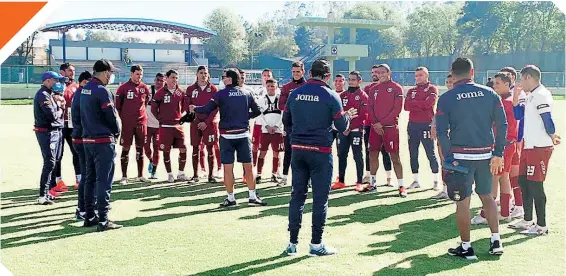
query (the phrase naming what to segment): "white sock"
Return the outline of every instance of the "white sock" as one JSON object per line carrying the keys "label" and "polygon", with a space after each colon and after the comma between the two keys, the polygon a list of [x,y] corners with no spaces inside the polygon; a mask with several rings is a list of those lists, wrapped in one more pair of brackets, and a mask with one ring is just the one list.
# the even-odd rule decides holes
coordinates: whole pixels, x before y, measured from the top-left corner
{"label": "white sock", "polygon": [[81,180],[81,175],[79,174],[80,175],[76,175],[76,182],[80,182]]}
{"label": "white sock", "polygon": [[178,175],[185,175],[184,171],[180,171],[179,170]]}
{"label": "white sock", "polygon": [[445,185],[443,185],[443,192],[446,193],[447,193],[447,186]]}
{"label": "white sock", "polygon": [[386,171],[386,174],[387,178],[391,178],[392,172],[393,171]]}
{"label": "white sock", "polygon": [[173,176],[173,172],[168,172],[168,176]]}
{"label": "white sock", "polygon": [[419,177],[418,173],[414,173],[413,176],[413,178],[414,182],[418,182],[419,181]]}
{"label": "white sock", "polygon": [[250,190],[248,191],[249,193],[249,199],[253,199],[252,200],[257,198],[256,195],[256,191],[254,190]]}
{"label": "white sock", "polygon": [[322,243],[320,244],[311,244],[313,243],[310,244],[313,249],[320,249],[322,247]]}
{"label": "white sock", "polygon": [[376,185],[376,177],[375,175],[371,175],[370,178],[370,185],[375,187]]}
{"label": "white sock", "polygon": [[500,236],[499,233],[492,233],[491,240],[491,242],[493,242],[497,240],[500,240]]}
{"label": "white sock", "polygon": [[235,201],[234,193],[228,193],[228,200],[231,201]]}
{"label": "white sock", "polygon": [[438,179],[438,173],[434,173],[433,176],[433,180],[434,182],[438,182],[439,177]]}
{"label": "white sock", "polygon": [[56,183],[60,182],[61,180],[62,182],[62,177],[56,177]]}
{"label": "white sock", "polygon": [[471,248],[471,242],[466,242],[462,241],[461,245],[464,250],[469,250],[467,249]]}
{"label": "white sock", "polygon": [[400,188],[403,187],[403,179],[398,179],[398,183]]}
{"label": "white sock", "polygon": [[366,171],[365,174],[366,177],[370,177],[371,175],[372,174],[368,171]]}

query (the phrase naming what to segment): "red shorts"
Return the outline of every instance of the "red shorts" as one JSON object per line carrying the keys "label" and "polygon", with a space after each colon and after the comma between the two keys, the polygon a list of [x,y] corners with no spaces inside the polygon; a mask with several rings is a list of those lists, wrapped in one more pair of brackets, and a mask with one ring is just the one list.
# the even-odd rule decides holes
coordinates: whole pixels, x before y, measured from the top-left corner
{"label": "red shorts", "polygon": [[170,151],[171,147],[176,148],[185,148],[185,138],[183,128],[181,125],[176,127],[160,127],[159,132],[159,142],[161,151]]}
{"label": "red shorts", "polygon": [[280,152],[284,151],[284,142],[282,133],[276,133],[272,134],[266,133],[262,133],[262,136],[260,146],[260,151],[267,151],[270,145],[271,145],[271,149],[275,152]]}
{"label": "red shorts", "polygon": [[516,154],[517,143],[515,143],[505,146],[503,154],[504,168],[502,172],[496,175],[503,175],[503,173],[508,173],[511,171],[511,167],[513,164],[512,160],[513,158]]}
{"label": "red shorts", "polygon": [[192,146],[198,146],[202,143],[208,146],[218,143],[219,132],[218,123],[215,122],[210,125],[203,131],[198,129],[198,123],[191,123],[190,128],[190,137]]}
{"label": "red shorts", "polygon": [[384,135],[378,135],[376,131],[372,128],[370,131],[369,140],[369,151],[380,151],[383,145],[388,153],[399,153],[399,130],[397,125],[392,127],[384,127]]}
{"label": "red shorts", "polygon": [[548,164],[554,147],[542,147],[530,149],[523,149],[520,157],[519,176],[526,176],[528,180],[532,181],[541,182],[545,180],[548,169]]}
{"label": "red shorts", "polygon": [[125,148],[129,148],[132,144],[135,137],[135,143],[137,147],[142,147],[145,143],[145,138],[147,135],[147,125],[139,124],[135,126],[126,125],[122,126],[120,141],[120,145]]}
{"label": "red shorts", "polygon": [[259,148],[261,144],[262,132],[262,126],[257,124],[254,124],[253,132],[252,137],[252,145],[255,147]]}
{"label": "red shorts", "polygon": [[520,156],[524,146],[524,144],[521,140],[521,142],[516,142],[517,146],[516,148],[516,152],[513,157],[511,162],[513,166],[519,166],[520,164]]}

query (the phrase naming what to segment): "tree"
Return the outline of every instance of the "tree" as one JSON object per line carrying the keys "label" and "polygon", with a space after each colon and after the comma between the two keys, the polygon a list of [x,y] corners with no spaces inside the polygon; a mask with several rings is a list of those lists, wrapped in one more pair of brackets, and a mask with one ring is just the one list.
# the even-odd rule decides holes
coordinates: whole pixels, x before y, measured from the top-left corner
{"label": "tree", "polygon": [[310,29],[306,27],[302,26],[298,28],[297,28],[295,32],[294,40],[299,49],[299,54],[305,55],[307,54],[312,50],[313,46],[313,42],[314,40],[313,35]]}
{"label": "tree", "polygon": [[35,31],[15,50],[15,53],[18,57],[18,64],[23,65],[29,64],[32,63],[33,57],[33,48],[34,42],[39,32]]}
{"label": "tree", "polygon": [[119,40],[118,36],[108,31],[97,31],[95,32],[91,30],[87,30],[85,33],[85,40],[88,41],[110,42],[118,42]]}
{"label": "tree", "polygon": [[142,39],[139,37],[132,36],[128,36],[123,38],[122,37],[122,42],[131,43],[143,43],[143,39]]}
{"label": "tree", "polygon": [[264,49],[262,50],[262,54],[288,58],[295,56],[299,52],[299,48],[295,42],[293,38],[286,36],[277,36],[277,37],[267,42]]}
{"label": "tree", "polygon": [[214,10],[207,18],[204,23],[205,27],[218,33],[216,36],[204,40],[203,45],[220,61],[221,65],[234,64],[243,60],[244,60],[247,54],[246,43],[246,33],[242,19],[231,11],[225,8],[220,8]]}

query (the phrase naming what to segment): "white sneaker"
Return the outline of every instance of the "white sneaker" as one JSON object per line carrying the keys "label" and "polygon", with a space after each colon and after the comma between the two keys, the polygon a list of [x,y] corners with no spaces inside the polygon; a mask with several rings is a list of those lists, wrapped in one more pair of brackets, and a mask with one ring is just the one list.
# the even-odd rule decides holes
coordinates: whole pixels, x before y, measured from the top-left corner
{"label": "white sneaker", "polygon": [[174,178],[173,174],[168,174],[168,183],[173,183],[175,182],[175,178]]}
{"label": "white sneaker", "polygon": [[481,217],[481,215],[477,215],[475,216],[471,219],[471,223],[472,225],[476,225],[487,224],[488,223],[486,218]]}
{"label": "white sneaker", "polygon": [[512,229],[516,229],[525,230],[530,228],[535,225],[534,222],[530,221],[525,221],[524,219],[520,221],[513,224],[509,224],[508,227]]}
{"label": "white sneaker", "polygon": [[286,175],[282,175],[278,184],[278,186],[283,186],[287,185],[287,180],[288,176]]}
{"label": "white sneaker", "polygon": [[525,230],[520,233],[526,235],[530,236],[534,236],[547,235],[548,233],[548,227],[543,227],[536,225],[532,225],[532,226]]}
{"label": "white sneaker", "polygon": [[144,177],[137,177],[136,180],[138,182],[149,183],[152,182]]}
{"label": "white sneaker", "polygon": [[178,174],[177,176],[177,180],[180,181],[189,181],[190,179],[187,175],[183,174]]}
{"label": "white sneaker", "polygon": [[55,203],[46,197],[39,197],[38,200],[38,204],[41,205],[51,205]]}
{"label": "white sneaker", "polygon": [[414,181],[408,188],[409,189],[415,189],[420,188],[420,185],[418,181]]}
{"label": "white sneaker", "polygon": [[126,177],[122,177],[120,181],[120,184],[123,185],[127,184],[127,178]]}
{"label": "white sneaker", "polygon": [[512,220],[511,216],[505,217],[503,217],[500,213],[498,216],[499,221],[505,223],[510,223]]}
{"label": "white sneaker", "polygon": [[434,199],[447,199],[449,198],[447,194],[448,193],[446,193],[443,191],[442,191],[436,195],[431,198]]}
{"label": "white sneaker", "polygon": [[362,183],[367,184],[371,183],[370,182],[370,178],[371,179],[369,175],[368,175],[364,176],[364,177],[362,181]]}
{"label": "white sneaker", "polygon": [[523,218],[524,214],[524,211],[523,206],[515,206],[513,210],[511,211],[510,216],[512,218]]}
{"label": "white sneaker", "polygon": [[438,181],[434,181],[433,186],[433,190],[436,191],[440,190]]}

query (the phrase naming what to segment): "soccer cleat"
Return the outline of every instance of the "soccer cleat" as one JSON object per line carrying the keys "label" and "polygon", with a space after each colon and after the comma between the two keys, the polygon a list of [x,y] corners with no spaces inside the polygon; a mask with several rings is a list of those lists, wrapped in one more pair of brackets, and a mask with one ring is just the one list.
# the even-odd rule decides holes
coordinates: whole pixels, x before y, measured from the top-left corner
{"label": "soccer cleat", "polygon": [[365,184],[359,191],[360,193],[367,192],[371,192],[376,190],[377,188],[377,186],[369,184]]}
{"label": "soccer cleat", "polygon": [[470,247],[466,250],[465,251],[461,245],[456,248],[451,248],[448,250],[448,254],[452,256],[454,256],[462,258],[469,260],[477,260],[477,256],[476,256],[472,247]]}
{"label": "soccer cleat", "polygon": [[364,177],[362,181],[363,184],[370,184],[370,177],[371,176],[368,175],[364,176]]}
{"label": "soccer cleat", "polygon": [[492,242],[490,242],[489,254],[494,255],[502,255],[504,251],[503,247],[500,240],[496,240]]}
{"label": "soccer cleat", "polygon": [[48,194],[50,195],[47,195],[52,197],[51,201],[52,200],[56,198],[61,196],[61,193],[58,192],[53,188],[49,190]]}
{"label": "soccer cleat", "polygon": [[249,199],[248,204],[250,206],[266,206],[267,204],[267,202],[263,201],[257,194],[255,199]]}
{"label": "soccer cleat", "polygon": [[[360,192],[363,190],[365,185],[361,183],[356,183],[355,187],[355,191]],[[369,185],[368,183],[367,185]]]}
{"label": "soccer cleat", "polygon": [[98,225],[99,221],[99,220],[97,216],[92,217],[94,218],[85,219],[83,225],[83,227],[93,227]]}
{"label": "soccer cleat", "polygon": [[[183,173],[184,174],[178,174],[177,176],[177,180],[180,181],[184,181],[199,182],[199,178],[198,176],[194,176],[192,179],[188,177],[188,176]],[[196,181],[192,181],[195,179],[196,179]]]}
{"label": "soccer cleat", "polygon": [[79,182],[75,182],[74,189],[74,190],[78,190],[79,188],[80,183]]}
{"label": "soccer cleat", "polygon": [[148,168],[148,172],[151,176],[151,174],[153,170],[153,165],[150,161],[149,163]]}
{"label": "soccer cleat", "polygon": [[511,218],[522,218],[524,215],[524,211],[523,206],[515,206],[511,212],[510,215]]}
{"label": "soccer cleat", "polygon": [[520,233],[524,235],[531,236],[536,236],[547,235],[548,233],[548,227],[542,227],[535,224],[532,225],[532,226],[525,230],[521,232]]}
{"label": "soccer cleat", "polygon": [[57,182],[56,186],[53,188],[52,189],[57,192],[67,192],[69,190],[68,188],[62,180],[59,180],[61,181]]}
{"label": "soccer cleat", "polygon": [[407,189],[415,189],[420,188],[420,185],[418,181],[414,181]]}
{"label": "soccer cleat", "polygon": [[440,192],[440,193],[432,197],[432,199],[436,199],[438,200],[443,199],[447,199],[449,198],[447,194],[448,193],[446,193],[443,191]]}
{"label": "soccer cleat", "polygon": [[498,220],[503,223],[509,223],[513,220],[512,219],[510,216],[504,217],[500,214],[498,216]]}
{"label": "soccer cleat", "polygon": [[127,184],[127,180],[128,181],[126,177],[122,177],[119,183],[122,185],[123,185]]}
{"label": "soccer cleat", "polygon": [[150,179],[158,179],[156,174],[151,174],[149,178]]}
{"label": "soccer cleat", "polygon": [[332,191],[333,190],[341,189],[346,187],[345,183],[337,181],[337,182],[334,183],[331,187]]}
{"label": "soccer cleat", "polygon": [[334,248],[321,244],[320,247],[314,247],[313,244],[310,244],[309,247],[310,248],[309,253],[310,256],[324,256],[333,255],[337,253],[337,250]]}
{"label": "soccer cleat", "polygon": [[217,180],[213,177],[209,177],[208,179],[208,183],[217,183]]}
{"label": "soccer cleat", "polygon": [[476,215],[471,219],[471,223],[472,225],[476,225],[487,224],[488,222],[486,218],[481,217],[481,215]]}
{"label": "soccer cleat", "polygon": [[433,184],[433,190],[436,191],[440,190],[439,184],[438,181],[434,181]]}
{"label": "soccer cleat", "polygon": [[509,228],[513,229],[524,230],[528,229],[534,225],[534,222],[530,221],[525,221],[524,219],[520,221],[513,224],[509,224],[508,227]]}
{"label": "soccer cleat", "polygon": [[97,225],[97,232],[103,232],[103,231],[119,229],[123,227],[124,226],[120,225],[108,220],[104,224],[103,222],[99,222]]}
{"label": "soccer cleat", "polygon": [[407,192],[405,188],[403,187],[401,187],[398,189],[399,195],[402,198],[406,198],[407,196]]}
{"label": "soccer cleat", "polygon": [[38,200],[38,204],[41,205],[53,205],[54,203],[53,201],[48,198],[44,196],[45,197],[39,197]]}
{"label": "soccer cleat", "polygon": [[230,201],[227,196],[227,198],[220,204],[220,207],[236,207],[237,203],[236,201]]}
{"label": "soccer cleat", "polygon": [[168,183],[173,183],[175,182],[175,178],[174,178],[173,174],[168,174]]}
{"label": "soccer cleat", "polygon": [[287,175],[282,175],[277,185],[278,186],[283,186],[287,185]]}
{"label": "soccer cleat", "polygon": [[149,183],[152,182],[144,177],[137,177],[136,180],[138,182]]}
{"label": "soccer cleat", "polygon": [[278,178],[276,174],[272,174],[271,181],[272,182],[278,183],[276,182],[278,182]]}
{"label": "soccer cleat", "polygon": [[86,212],[80,212],[78,208],[76,210],[75,217],[76,221],[84,221],[85,219]]}
{"label": "soccer cleat", "polygon": [[289,243],[285,251],[285,253],[289,256],[296,256],[298,254],[297,249],[297,244]]}
{"label": "soccer cleat", "polygon": [[255,181],[256,179],[256,184],[260,184],[262,179],[260,175],[257,175]]}

